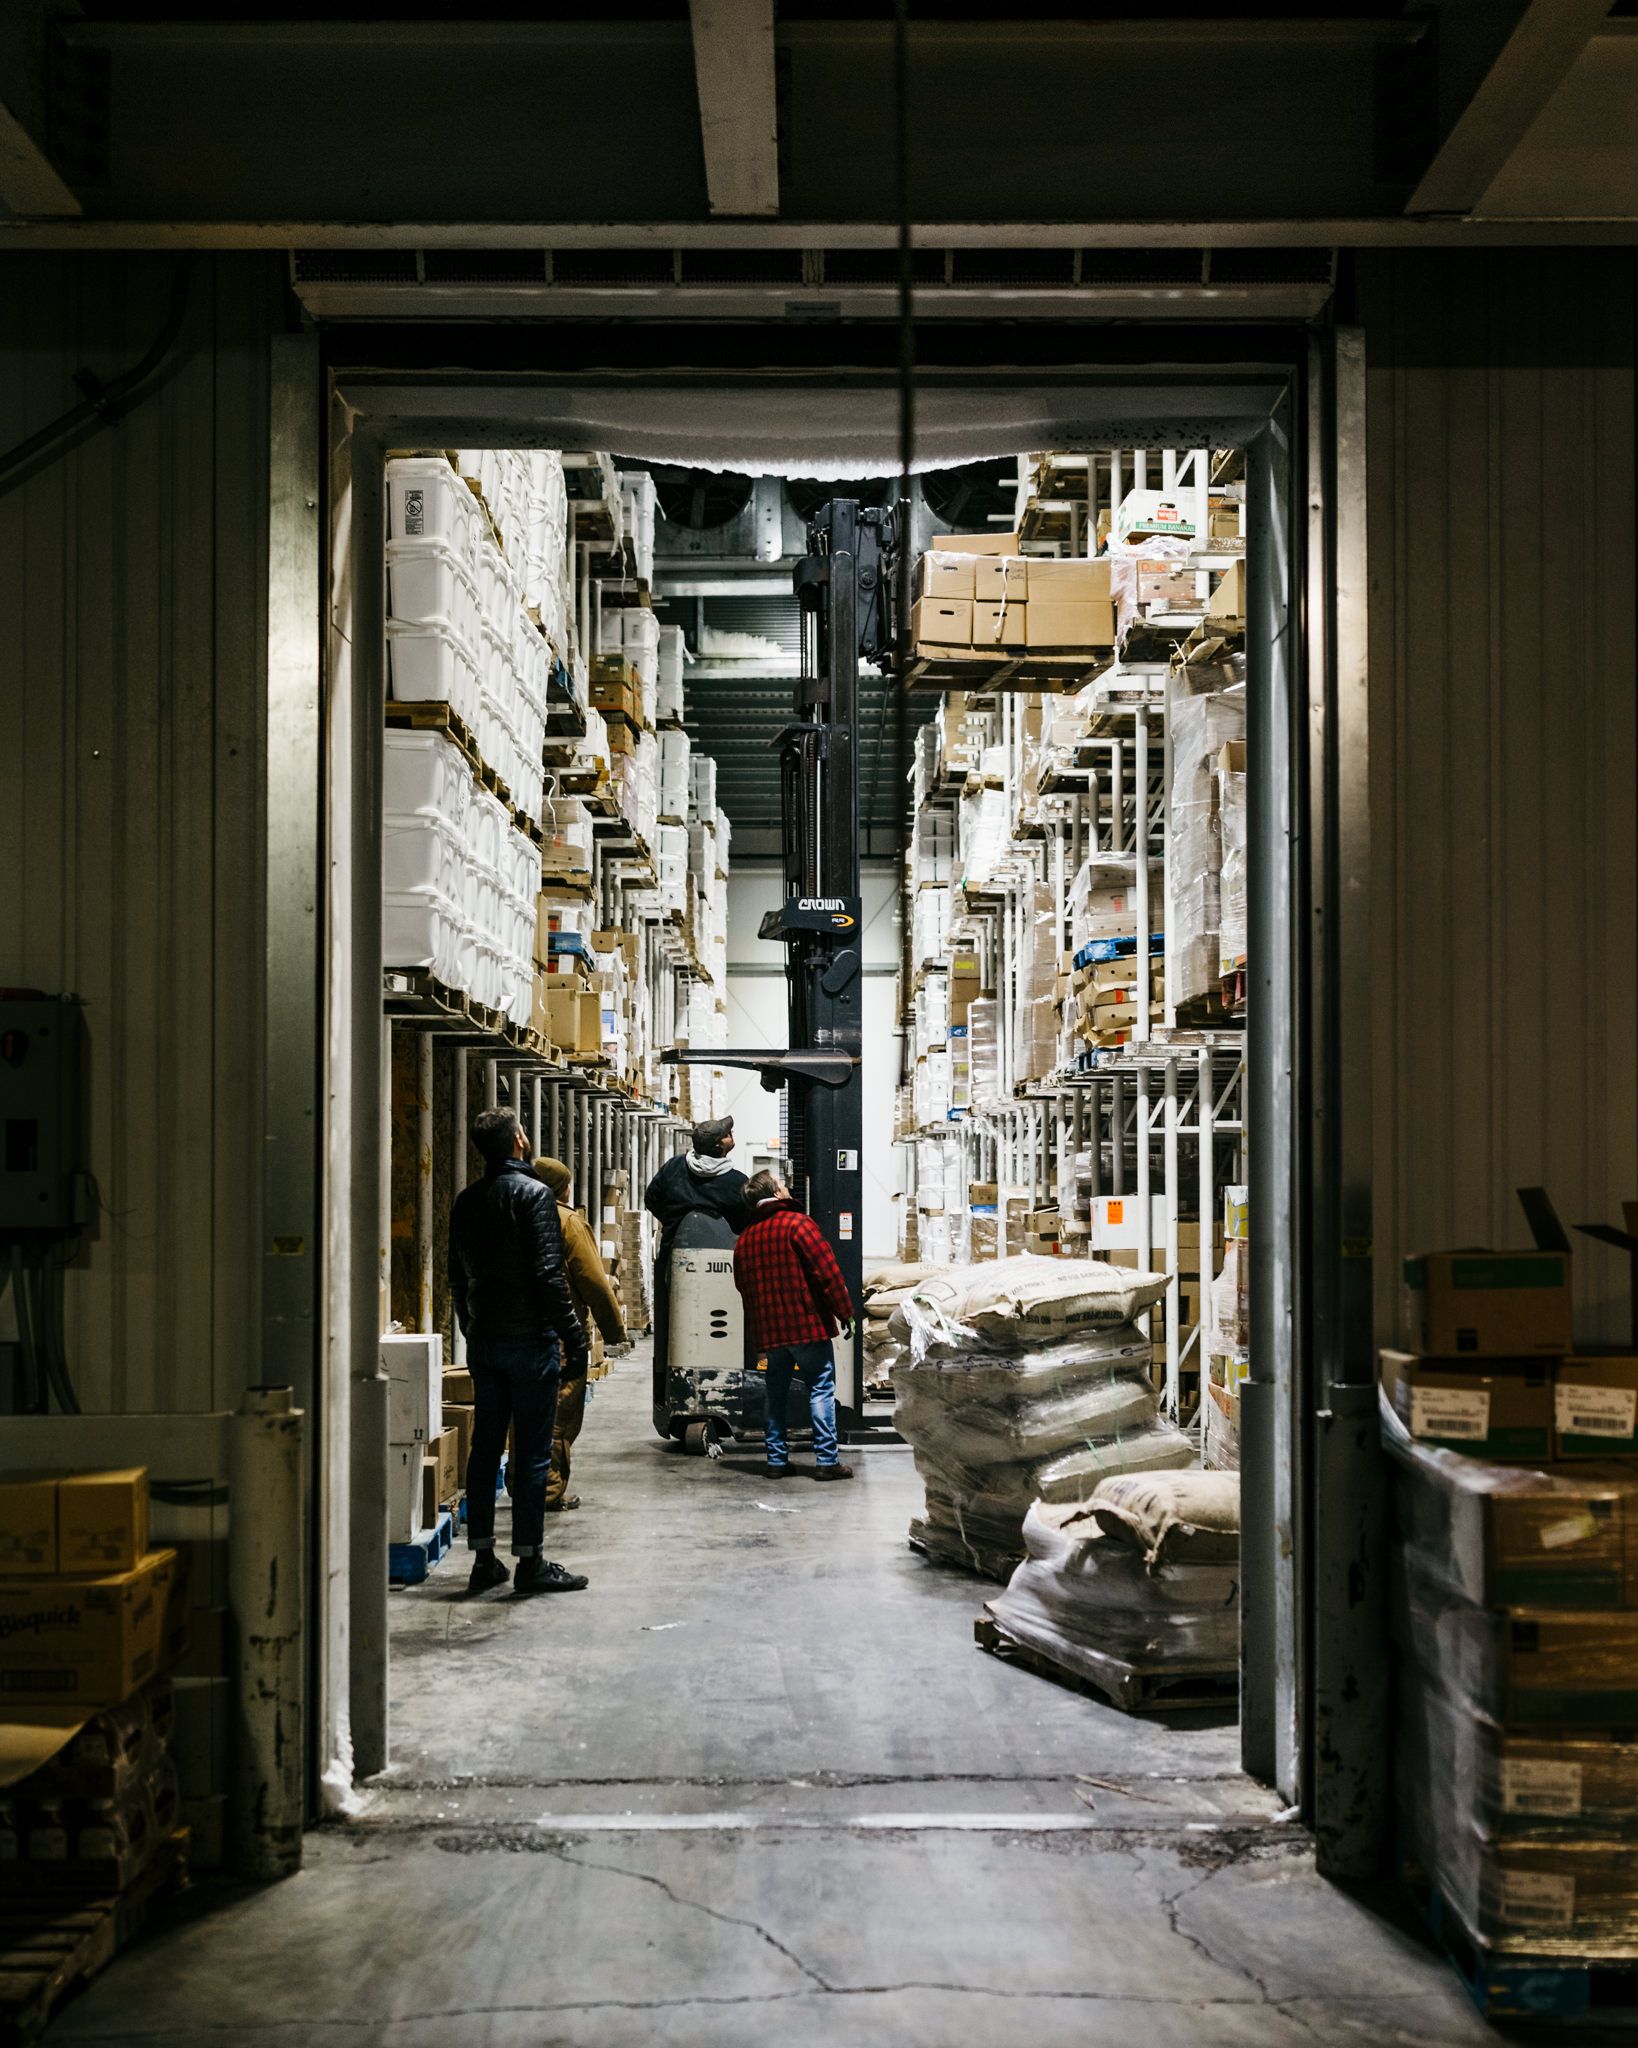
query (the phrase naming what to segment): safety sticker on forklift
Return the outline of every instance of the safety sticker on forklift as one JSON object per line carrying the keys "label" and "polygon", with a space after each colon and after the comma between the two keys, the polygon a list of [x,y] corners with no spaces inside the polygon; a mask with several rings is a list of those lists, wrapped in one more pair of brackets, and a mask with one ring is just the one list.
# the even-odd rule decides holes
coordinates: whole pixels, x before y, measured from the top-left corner
{"label": "safety sticker on forklift", "polygon": [[859,1154],[857,1150],[838,1150],[836,1162],[838,1172],[855,1172],[859,1170]]}
{"label": "safety sticker on forklift", "polygon": [[850,1241],[854,1234],[854,1212],[848,1211],[842,1211],[839,1215],[839,1235],[842,1241]]}

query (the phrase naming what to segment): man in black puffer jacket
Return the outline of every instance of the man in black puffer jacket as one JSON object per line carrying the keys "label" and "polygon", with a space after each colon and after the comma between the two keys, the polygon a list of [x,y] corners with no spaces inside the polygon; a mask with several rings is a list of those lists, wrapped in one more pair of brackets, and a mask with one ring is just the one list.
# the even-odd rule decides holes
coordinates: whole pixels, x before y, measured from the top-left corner
{"label": "man in black puffer jacket", "polygon": [[585,1588],[587,1579],[543,1558],[544,1505],[560,1377],[586,1373],[588,1341],[568,1285],[555,1195],[534,1173],[528,1144],[513,1111],[483,1110],[473,1124],[473,1142],[487,1165],[484,1179],[462,1190],[451,1211],[448,1267],[455,1314],[467,1341],[467,1360],[476,1394],[473,1439],[466,1477],[469,1544],[475,1554],[468,1590],[477,1594],[506,1582],[509,1574],[494,1552],[494,1517],[500,1465],[509,1427],[513,1430],[513,1553],[518,1559],[515,1590],[520,1594]]}

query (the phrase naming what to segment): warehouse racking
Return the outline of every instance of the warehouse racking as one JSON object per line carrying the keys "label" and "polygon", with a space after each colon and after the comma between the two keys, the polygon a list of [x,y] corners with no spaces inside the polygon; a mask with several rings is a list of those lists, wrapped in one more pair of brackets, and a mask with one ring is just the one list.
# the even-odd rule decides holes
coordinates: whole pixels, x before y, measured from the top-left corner
{"label": "warehouse racking", "polygon": [[[651,1240],[641,1194],[690,1121],[719,1112],[728,1086],[721,1068],[661,1066],[661,1050],[724,1044],[729,823],[716,801],[715,761],[693,751],[684,725],[684,636],[653,609],[653,478],[600,452],[429,451],[388,460],[386,834],[383,1013],[386,1079],[381,1329],[438,1339],[448,1371],[465,1362],[440,1251],[453,1198],[478,1169],[467,1132],[481,1106],[513,1107],[537,1152],[561,1156],[573,1173],[570,1199],[591,1218],[634,1331],[647,1325]],[[448,1502],[410,1489],[392,1503],[394,1538],[433,1541]],[[432,1401],[413,1433],[429,1454],[443,1419]]]}
{"label": "warehouse racking", "polygon": [[[1233,1462],[1236,1387],[1244,1371],[1244,485],[1234,452],[1194,449],[1020,456],[1012,536],[986,540],[1031,562],[1106,557],[1116,604],[1109,644],[1065,651],[916,647],[904,682],[942,695],[916,742],[905,871],[904,1078],[899,1105],[901,1249],[907,1258],[964,1260],[1027,1250],[1089,1252],[1171,1275],[1164,1307],[1151,1322],[1156,1377],[1168,1415],[1196,1423],[1216,1462]],[[1202,1258],[1203,1218],[1216,1246],[1226,1213],[1231,1251]],[[1209,1358],[1217,1399],[1201,1401],[1202,1365]],[[974,544],[934,538],[928,559]]]}

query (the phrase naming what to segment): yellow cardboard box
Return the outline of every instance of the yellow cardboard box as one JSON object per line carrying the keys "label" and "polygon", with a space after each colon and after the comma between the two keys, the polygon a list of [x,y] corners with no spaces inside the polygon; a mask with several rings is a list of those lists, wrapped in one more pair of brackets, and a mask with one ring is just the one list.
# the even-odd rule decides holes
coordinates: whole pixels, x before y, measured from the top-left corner
{"label": "yellow cardboard box", "polygon": [[0,1482],[0,1575],[11,1577],[49,1577],[57,1572],[57,1504],[58,1480],[54,1474],[12,1473]]}
{"label": "yellow cardboard box", "polygon": [[69,1475],[58,1481],[58,1570],[64,1574],[104,1574],[132,1571],[149,1550],[149,1494],[146,1468],[123,1468]]}
{"label": "yellow cardboard box", "polygon": [[150,1679],[171,1668],[187,1646],[188,1617],[184,1572],[175,1549],[152,1550],[131,1570],[89,1579],[60,1578],[0,1581],[0,1697],[25,1698],[36,1704],[55,1700],[91,1707],[118,1704]]}

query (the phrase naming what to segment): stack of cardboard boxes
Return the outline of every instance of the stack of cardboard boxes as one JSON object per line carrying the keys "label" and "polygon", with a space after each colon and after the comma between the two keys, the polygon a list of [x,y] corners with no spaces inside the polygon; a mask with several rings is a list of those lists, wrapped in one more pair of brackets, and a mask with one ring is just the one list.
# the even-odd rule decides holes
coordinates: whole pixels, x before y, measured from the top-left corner
{"label": "stack of cardboard boxes", "polygon": [[388,1381],[388,1440],[389,1542],[410,1543],[435,1527],[441,1510],[458,1499],[464,1481],[473,1397],[469,1376],[445,1373],[441,1335],[393,1331],[379,1339],[380,1366]]}
{"label": "stack of cardboard boxes", "polygon": [[106,1897],[129,1885],[170,1839],[180,1813],[179,1779],[170,1744],[174,1705],[168,1676],[188,1647],[189,1612],[185,1574],[178,1551],[150,1544],[148,1475],[143,1467],[74,1473],[16,1473],[0,1479],[0,1710],[10,1727],[9,1754],[32,1769],[9,1777],[0,1800],[0,1890],[55,1888]]}
{"label": "stack of cardboard boxes", "polygon": [[1115,619],[1109,560],[1023,556],[1017,533],[941,536],[934,550],[918,558],[911,629],[919,653],[942,659],[1061,653],[1091,658],[1114,647]]}
{"label": "stack of cardboard boxes", "polygon": [[1488,1953],[1590,1961],[1631,1955],[1638,1938],[1638,1750],[1629,1733],[1638,1723],[1638,1354],[1577,1352],[1573,1344],[1570,1246],[1536,1191],[1526,1203],[1538,1241],[1530,1250],[1433,1252],[1407,1262],[1408,1320],[1416,1348],[1382,1353],[1383,1426],[1395,1469],[1395,1627],[1399,1652],[1397,1801],[1408,1857],[1473,1942]]}

